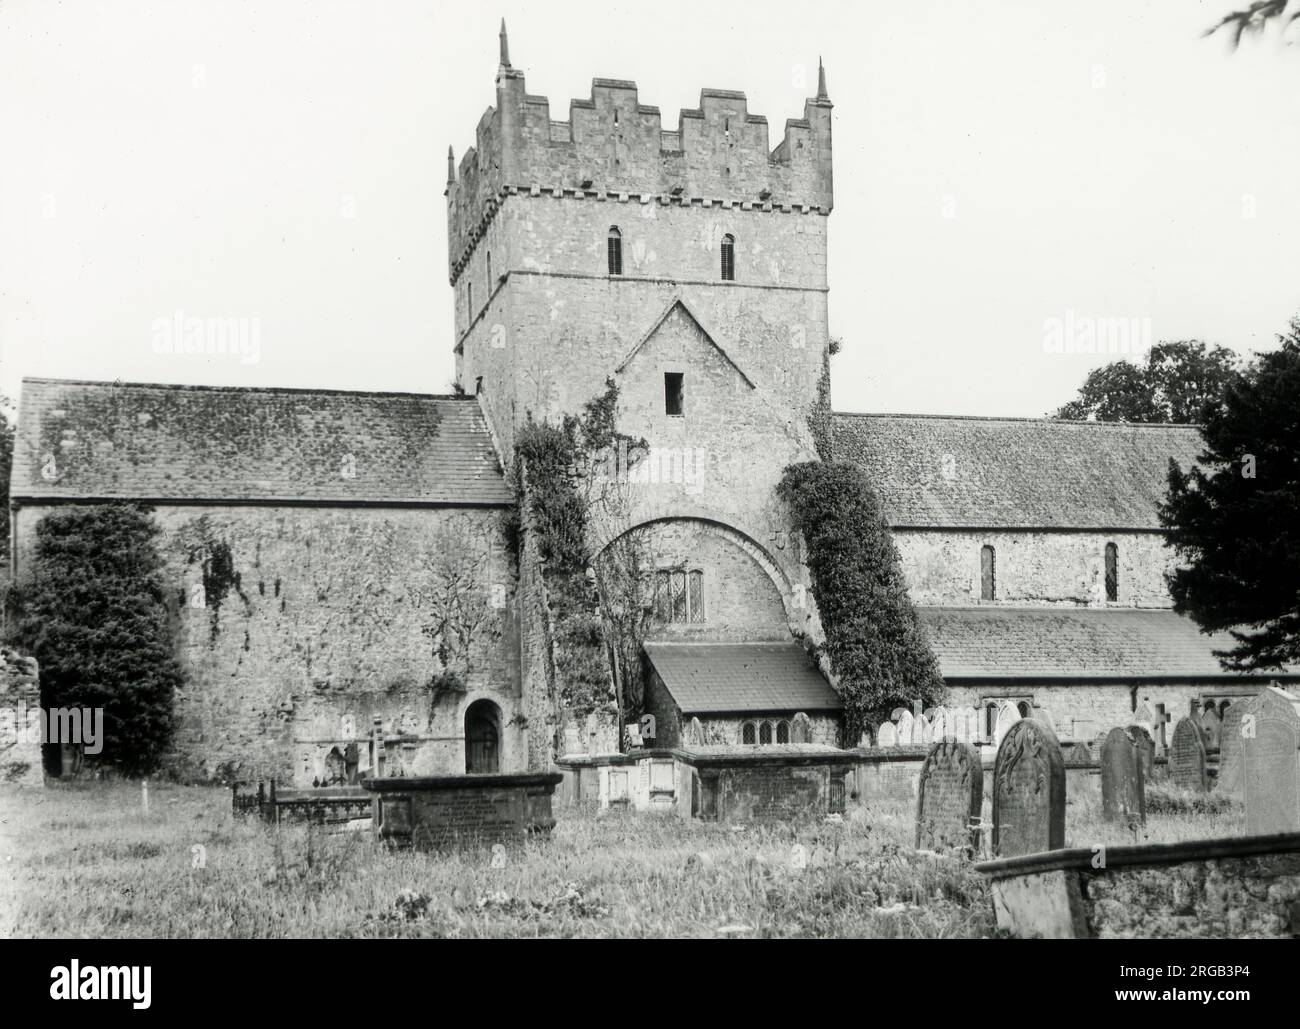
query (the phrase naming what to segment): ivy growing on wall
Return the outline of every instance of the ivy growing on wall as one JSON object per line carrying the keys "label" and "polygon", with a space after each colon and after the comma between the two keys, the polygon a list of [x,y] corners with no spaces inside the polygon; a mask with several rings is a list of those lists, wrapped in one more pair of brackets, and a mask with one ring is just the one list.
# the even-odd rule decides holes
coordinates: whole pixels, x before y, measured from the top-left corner
{"label": "ivy growing on wall", "polygon": [[822,370],[818,380],[816,397],[810,406],[807,415],[807,421],[818,455],[822,461],[833,461],[833,419],[831,397],[831,358],[840,351],[841,341],[837,338],[831,338],[822,358]]}
{"label": "ivy growing on wall", "polygon": [[[589,528],[594,498],[591,491],[592,471],[612,454],[645,445],[643,441],[633,441],[617,432],[615,425],[618,386],[608,378],[605,391],[585,405],[580,415],[565,415],[558,425],[529,418],[517,432],[511,473],[520,508],[509,532],[517,544],[520,537],[519,518],[526,516],[537,535],[537,544],[550,610],[555,662],[555,688],[559,704],[576,714],[617,709],[610,647],[618,657],[620,680],[639,704],[639,668],[626,658],[630,650],[639,648],[639,641],[630,645],[614,622],[626,609],[601,593],[605,581],[593,571]],[[623,697],[626,712],[629,698]]]}
{"label": "ivy growing on wall", "polygon": [[[201,592],[196,595],[182,590],[179,599],[180,606],[206,607],[209,620],[209,643],[214,647],[221,630],[221,609],[228,595],[233,592],[241,600],[246,618],[252,611],[251,599],[242,587],[241,574],[236,570],[232,550],[210,518],[204,515],[185,523],[177,532],[174,545],[184,553],[186,565],[197,565],[201,576]],[[245,629],[245,649],[248,649],[248,633]]]}
{"label": "ivy growing on wall", "polygon": [[813,591],[825,635],[825,649],[844,701],[843,742],[854,746],[866,729],[884,720],[895,706],[911,707],[917,698],[928,706],[942,699],[944,688],[936,660],[908,593],[899,557],[876,496],[862,470],[843,462],[809,462],[787,466],[777,492],[790,509],[794,526],[803,535]]}

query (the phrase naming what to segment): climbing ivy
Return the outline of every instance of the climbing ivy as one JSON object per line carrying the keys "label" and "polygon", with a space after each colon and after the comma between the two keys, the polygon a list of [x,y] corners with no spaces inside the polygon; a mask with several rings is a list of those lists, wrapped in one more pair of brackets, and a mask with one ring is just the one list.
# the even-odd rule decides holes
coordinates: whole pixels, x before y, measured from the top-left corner
{"label": "climbing ivy", "polygon": [[[623,656],[628,648],[607,616],[620,607],[603,602],[599,580],[593,570],[589,536],[591,495],[584,487],[590,483],[591,469],[610,453],[645,445],[617,433],[615,420],[619,387],[609,378],[604,392],[585,404],[580,415],[565,415],[557,425],[529,417],[517,432],[511,475],[520,506],[508,531],[518,546],[522,517],[527,517],[535,533],[550,610],[555,659],[555,686],[558,702],[576,714],[617,708],[610,658],[610,643]],[[625,680],[632,674],[634,698],[639,704],[639,669],[625,667],[636,662],[620,661]]]}
{"label": "climbing ivy", "polygon": [[895,706],[911,707],[917,698],[928,706],[941,699],[944,687],[935,657],[908,594],[899,556],[876,497],[863,471],[845,462],[807,462],[786,467],[777,493],[789,507],[795,528],[803,534],[814,596],[825,635],[825,649],[844,701],[843,740],[848,745],[856,744],[864,730],[884,719]]}

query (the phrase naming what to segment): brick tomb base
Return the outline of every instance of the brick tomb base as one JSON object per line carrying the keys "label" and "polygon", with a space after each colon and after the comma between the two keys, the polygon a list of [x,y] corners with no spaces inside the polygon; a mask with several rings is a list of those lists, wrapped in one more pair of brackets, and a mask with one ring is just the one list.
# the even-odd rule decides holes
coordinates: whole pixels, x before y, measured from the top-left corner
{"label": "brick tomb base", "polygon": [[379,839],[396,846],[435,849],[458,846],[480,846],[521,841],[529,832],[549,832],[556,822],[552,814],[552,793],[563,777],[557,773],[470,775],[440,777],[365,779],[361,786],[377,795],[373,828]]}

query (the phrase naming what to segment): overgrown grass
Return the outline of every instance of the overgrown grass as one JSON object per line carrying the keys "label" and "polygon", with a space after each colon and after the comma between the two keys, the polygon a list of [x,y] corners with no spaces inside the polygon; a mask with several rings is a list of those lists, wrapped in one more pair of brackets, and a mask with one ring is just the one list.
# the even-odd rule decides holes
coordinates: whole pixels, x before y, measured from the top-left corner
{"label": "overgrown grass", "polygon": [[[300,826],[273,827],[232,815],[225,790],[152,784],[150,813],[143,812],[137,785],[89,783],[0,793],[0,936],[123,937],[806,937],[982,937],[996,933],[986,883],[967,860],[914,851],[911,804],[867,806],[842,823],[726,825],[656,816],[561,810],[554,833],[509,850],[505,868],[495,868],[486,849],[439,855],[388,851],[374,844],[368,832],[328,834]],[[1089,804],[1071,803],[1068,845],[1132,841],[1125,829],[1094,821]],[[1146,831],[1156,838],[1210,836],[1227,825],[1222,815],[1153,819]],[[796,843],[806,852],[806,867],[792,857]]]}

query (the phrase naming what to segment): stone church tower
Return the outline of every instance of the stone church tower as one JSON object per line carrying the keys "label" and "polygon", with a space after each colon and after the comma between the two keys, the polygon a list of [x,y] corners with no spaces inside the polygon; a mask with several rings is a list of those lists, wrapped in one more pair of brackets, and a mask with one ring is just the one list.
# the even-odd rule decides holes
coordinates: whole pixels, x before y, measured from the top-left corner
{"label": "stone church tower", "polygon": [[785,465],[818,457],[812,420],[828,403],[827,224],[832,205],[831,105],[822,71],[817,92],[770,150],[767,118],[749,112],[744,93],[705,88],[696,109],[681,110],[676,128],[663,127],[660,109],[640,103],[635,82],[596,78],[589,98],[570,101],[567,120],[554,120],[547,98],[528,94],[523,73],[510,63],[503,24],[495,106],[486,111],[458,168],[449,154],[447,191],[450,281],[455,291],[455,346],[458,382],[479,396],[504,460],[510,462],[515,429],[528,418],[557,420],[601,394],[612,377],[619,389],[618,431],[647,442],[650,453],[627,472],[632,508],[617,526],[596,530],[608,539],[636,526],[652,535],[656,566],[682,574],[682,611],[661,629],[666,638],[736,643],[762,641],[790,646],[809,620],[805,571],[792,545],[774,491]]}

